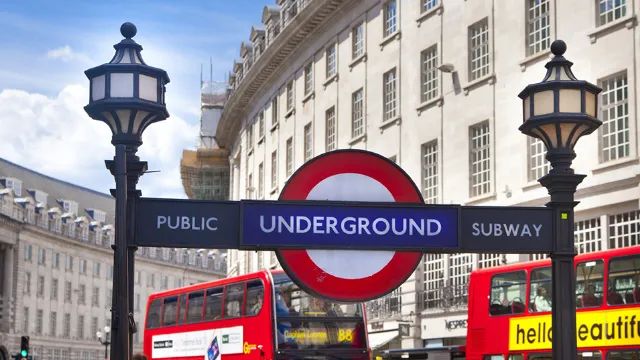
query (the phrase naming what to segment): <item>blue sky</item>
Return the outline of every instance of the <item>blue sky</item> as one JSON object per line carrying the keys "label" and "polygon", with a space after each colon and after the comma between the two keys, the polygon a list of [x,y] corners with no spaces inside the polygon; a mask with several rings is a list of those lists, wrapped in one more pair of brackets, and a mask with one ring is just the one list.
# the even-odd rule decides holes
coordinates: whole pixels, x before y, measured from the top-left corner
{"label": "blue sky", "polygon": [[[0,156],[49,175],[105,192],[113,180],[102,168],[102,156],[112,156],[107,125],[85,124],[91,122],[82,110],[88,97],[88,81],[82,71],[110,60],[114,52],[112,45],[120,41],[119,26],[127,20],[136,24],[139,32],[134,39],[143,46],[142,56],[149,65],[164,68],[172,79],[167,89],[167,106],[172,117],[165,122],[152,126],[145,135],[141,156],[147,155],[151,168],[162,170],[164,174],[148,181],[149,196],[182,196],[177,170],[181,149],[195,146],[199,121],[199,94],[200,68],[204,66],[205,79],[209,79],[209,62],[212,58],[213,80],[224,80],[239,52],[240,41],[248,39],[252,24],[261,24],[262,7],[275,1],[239,0],[171,1],[15,1],[0,0],[0,127],[12,123],[13,133],[0,135]],[[72,166],[91,167],[85,171],[73,170]],[[90,164],[92,157],[84,154],[94,154],[96,166]]]}

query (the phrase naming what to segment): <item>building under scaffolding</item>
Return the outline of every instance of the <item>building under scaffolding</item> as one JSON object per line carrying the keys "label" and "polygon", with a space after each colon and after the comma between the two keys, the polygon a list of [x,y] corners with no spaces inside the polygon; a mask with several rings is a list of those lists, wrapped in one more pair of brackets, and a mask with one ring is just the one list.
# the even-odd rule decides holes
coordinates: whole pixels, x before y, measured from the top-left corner
{"label": "building under scaffolding", "polygon": [[202,82],[201,95],[201,116],[200,141],[197,150],[184,150],[181,161],[181,176],[184,189],[189,199],[208,200],[227,200],[229,196],[229,168],[228,151],[219,148],[215,140],[215,131],[226,99],[227,83],[210,81]]}

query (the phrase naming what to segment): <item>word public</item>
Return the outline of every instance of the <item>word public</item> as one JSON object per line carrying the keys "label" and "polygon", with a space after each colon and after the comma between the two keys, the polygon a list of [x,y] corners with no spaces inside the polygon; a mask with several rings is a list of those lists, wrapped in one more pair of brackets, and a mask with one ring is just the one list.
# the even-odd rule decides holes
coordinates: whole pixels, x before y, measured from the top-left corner
{"label": "word public", "polygon": [[330,216],[268,216],[260,215],[260,229],[264,234],[275,233],[303,234],[308,233],[316,234],[375,235],[383,236],[391,234],[398,235],[421,236],[437,236],[442,230],[442,226],[439,220],[427,218],[389,218],[378,217],[371,219],[367,217],[354,217],[348,216],[341,218]]}
{"label": "word public", "polygon": [[172,216],[157,216],[156,223],[156,228],[159,229],[166,227],[172,230],[201,230],[215,231],[219,228],[217,227],[218,217],[206,217]]}

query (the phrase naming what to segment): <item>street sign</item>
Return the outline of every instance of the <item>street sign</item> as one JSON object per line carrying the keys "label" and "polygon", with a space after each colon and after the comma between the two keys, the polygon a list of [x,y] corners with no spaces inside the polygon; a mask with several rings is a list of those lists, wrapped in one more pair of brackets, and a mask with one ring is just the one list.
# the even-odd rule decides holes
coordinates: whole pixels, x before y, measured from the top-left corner
{"label": "street sign", "polygon": [[395,250],[428,251],[436,250],[450,252],[458,250],[458,218],[459,206],[426,206],[418,204],[395,204],[391,206],[387,203],[344,203],[325,201],[288,202],[284,201],[242,201],[242,236],[239,248],[253,250],[257,248],[270,249],[288,248],[309,249]]}
{"label": "street sign", "polygon": [[224,249],[237,248],[239,236],[240,223],[239,218],[239,204],[236,202],[208,201],[169,199],[141,198],[136,203],[136,230],[134,242],[137,246],[184,248],[203,248]]}
{"label": "street sign", "polygon": [[[422,252],[351,250],[278,250],[276,253],[281,264],[288,274],[300,287],[317,296],[344,301],[363,301],[383,296],[398,287],[412,274],[422,257]],[[415,203],[423,204],[422,195],[411,179],[401,168],[391,161],[374,153],[358,150],[339,150],[323,154],[307,162],[292,175],[280,194],[280,200],[302,200],[365,201]]]}

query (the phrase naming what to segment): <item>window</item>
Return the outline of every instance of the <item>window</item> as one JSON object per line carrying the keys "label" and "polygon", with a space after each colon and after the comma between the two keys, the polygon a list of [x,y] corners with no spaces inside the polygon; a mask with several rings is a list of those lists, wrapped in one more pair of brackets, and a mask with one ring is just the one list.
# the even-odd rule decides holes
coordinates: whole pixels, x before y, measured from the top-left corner
{"label": "window", "polygon": [[42,248],[39,248],[38,251],[38,264],[41,265],[46,265],[46,249]]}
{"label": "window", "polygon": [[168,297],[164,299],[164,303],[162,315],[162,322],[163,326],[171,326],[176,324],[177,312],[178,296],[171,296],[173,297]]}
{"label": "window", "polygon": [[261,199],[264,197],[264,167],[263,163],[260,163],[258,167],[258,198]]}
{"label": "window", "polygon": [[271,188],[274,189],[277,187],[277,177],[278,173],[277,162],[277,152],[278,151],[274,150],[271,155]]}
{"label": "window", "polygon": [[422,156],[421,154],[422,162],[422,191],[425,203],[434,204],[438,202],[438,145],[437,140],[434,140],[422,145]]}
{"label": "window", "polygon": [[92,294],[92,300],[91,302],[92,306],[97,307],[99,307],[99,287],[93,287]]}
{"label": "window", "polygon": [[294,97],[293,80],[288,83],[287,82],[286,93],[286,103],[287,111],[289,111],[293,110],[294,106]]}
{"label": "window", "polygon": [[53,311],[50,313],[49,328],[49,336],[54,337],[58,336],[57,335],[57,312]]}
{"label": "window", "polygon": [[438,5],[438,0],[422,0],[422,6],[421,10],[423,13],[428,11],[434,8]]}
{"label": "window", "polygon": [[576,294],[577,298],[576,303],[577,308],[600,306],[602,304],[603,292],[603,270],[604,268],[602,260],[579,263],[576,267]]}
{"label": "window", "polygon": [[545,157],[546,151],[544,143],[539,139],[531,137],[527,137],[528,149],[528,156],[529,160],[528,167],[528,181],[535,181],[548,173],[550,169],[550,164]]}
{"label": "window", "polygon": [[397,31],[397,4],[396,0],[390,0],[383,5],[383,12],[384,26],[383,31],[384,37],[390,36]]}
{"label": "window", "polygon": [[36,296],[39,298],[43,298],[44,296],[45,281],[44,276],[38,276],[37,283],[37,287]]}
{"label": "window", "polygon": [[549,48],[550,42],[550,15],[549,0],[527,0],[527,49],[526,54],[529,56],[539,53]]}
{"label": "window", "polygon": [[394,68],[387,72],[383,74],[383,95],[384,107],[383,120],[387,121],[395,118],[397,113],[396,94],[396,69]]}
{"label": "window", "polygon": [[473,81],[489,74],[489,42],[488,21],[486,18],[469,27],[469,81]]}
{"label": "window", "polygon": [[640,245],[640,211],[633,211],[609,216],[609,248],[616,248]]}
{"label": "window", "polygon": [[631,256],[612,259],[609,264],[609,273],[607,299],[607,303],[610,305],[635,304],[640,303],[640,272],[637,270],[640,269],[640,255]]}
{"label": "window", "polygon": [[636,350],[627,350],[623,351],[608,351],[607,356],[607,360],[629,360],[640,359],[640,351]]}
{"label": "window", "polygon": [[437,45],[434,45],[429,48],[421,52],[421,102],[426,102],[435,98],[438,96],[438,62]]}
{"label": "window", "polygon": [[257,315],[260,311],[262,307],[264,295],[264,287],[261,281],[257,280],[253,280],[255,281],[250,281],[247,285],[246,315]]}
{"label": "window", "polygon": [[335,43],[328,46],[325,51],[326,65],[326,79],[330,78],[335,75],[337,71],[336,56],[336,45]]}
{"label": "window", "polygon": [[78,316],[77,332],[77,336],[79,339],[83,339],[84,337],[84,323],[85,323],[83,314]]}
{"label": "window", "polygon": [[191,323],[198,322],[202,320],[202,314],[204,299],[204,291],[198,291],[189,294],[188,297],[187,323]]}
{"label": "window", "polygon": [[574,231],[574,241],[578,254],[597,251],[602,251],[600,219],[599,217],[575,222]]}
{"label": "window", "polygon": [[626,16],[626,0],[596,0],[597,4],[597,10],[598,15],[597,20],[597,25],[601,26]]}
{"label": "window", "polygon": [[30,325],[29,318],[29,309],[28,307],[24,307],[23,310],[23,332],[25,333],[29,333],[29,323]]}
{"label": "window", "polygon": [[[157,328],[160,324],[160,313],[162,306],[162,299],[155,299],[150,303],[149,307],[146,322],[146,328]],[[198,316],[198,320],[201,318]]]}
{"label": "window", "polygon": [[80,284],[78,288],[78,304],[82,304],[83,305],[85,304],[86,296],[86,287],[84,284]]}
{"label": "window", "polygon": [[251,197],[252,199],[254,189],[253,184],[253,180],[252,173],[249,173],[248,176],[248,182],[246,192],[247,192],[246,197],[250,199]]}
{"label": "window", "polygon": [[223,287],[216,288],[208,289],[207,288],[206,295],[205,316],[205,320],[214,320],[222,318],[223,314],[222,307],[223,291]]}
{"label": "window", "polygon": [[100,262],[96,261],[95,263],[94,261],[93,272],[93,276],[99,278],[100,276],[101,266]]}
{"label": "window", "polygon": [[551,311],[552,307],[552,274],[551,267],[546,267],[544,268],[538,268],[531,271],[530,289],[529,310],[533,312],[542,312]]}
{"label": "window", "polygon": [[134,309],[136,312],[140,311],[140,295],[139,293],[135,293],[134,302]]}
{"label": "window", "polygon": [[363,105],[363,89],[361,88],[353,93],[352,94],[352,138],[356,138],[364,134],[364,121],[363,114],[364,116]]}
{"label": "window", "polygon": [[311,94],[313,90],[313,63],[310,62],[305,66],[304,71],[304,92],[305,96]]}
{"label": "window", "polygon": [[28,262],[31,262],[32,260],[32,245],[28,244],[27,243],[24,247],[24,260]]}
{"label": "window", "polygon": [[111,280],[113,277],[113,267],[112,265],[108,265],[107,268],[107,272],[106,276],[107,280]]}
{"label": "window", "polygon": [[59,269],[60,265],[60,253],[56,252],[52,257],[52,267],[55,269]]}
{"label": "window", "polygon": [[432,309],[440,307],[442,305],[440,302],[442,298],[442,289],[444,285],[444,271],[445,267],[444,256],[441,254],[429,254],[425,254],[424,269],[424,305],[426,309]]}
{"label": "window", "polygon": [[335,108],[334,106],[325,111],[326,127],[326,140],[325,138],[326,151],[330,151],[335,150],[337,146],[336,143],[336,123]]}
{"label": "window", "polygon": [[225,306],[225,317],[238,317],[242,315],[242,306],[244,295],[244,283],[240,284],[229,285],[226,287]]}
{"label": "window", "polygon": [[31,273],[29,272],[25,272],[25,281],[23,291],[23,293],[28,294],[32,293],[31,292]]}
{"label": "window", "polygon": [[98,318],[96,317],[92,317],[91,321],[90,330],[90,334],[96,334],[96,333],[98,330]]}
{"label": "window", "polygon": [[293,170],[293,148],[292,137],[291,137],[287,139],[286,144],[286,176],[288,177],[292,174]]}
{"label": "window", "polygon": [[356,59],[363,55],[364,55],[364,22],[362,22],[352,28],[352,59]]}
{"label": "window", "polygon": [[36,335],[42,335],[43,319],[43,310],[41,309],[37,309],[36,312],[36,318],[35,331]]}
{"label": "window", "polygon": [[80,259],[79,266],[79,273],[83,275],[86,275],[87,273],[87,260],[85,259]]}
{"label": "window", "polygon": [[71,272],[72,270],[73,272],[73,265],[74,261],[73,256],[69,255],[68,254],[65,260],[65,271]]}
{"label": "window", "polygon": [[264,114],[264,111],[260,111],[260,112],[258,115],[258,133],[259,131],[258,141],[261,141],[263,138],[265,134]]}
{"label": "window", "polygon": [[[179,305],[178,320],[178,324],[184,324],[186,320],[187,308],[187,295],[185,294],[181,294],[179,298]],[[137,294],[138,304],[139,302],[139,294]]]}
{"label": "window", "polygon": [[273,98],[271,104],[271,116],[272,114],[271,122],[271,126],[275,126],[278,122],[279,121],[278,110],[278,99],[276,94],[276,97]]}
{"label": "window", "polygon": [[57,300],[58,298],[58,279],[55,279],[55,278],[51,280],[50,297],[51,300]]}
{"label": "window", "polygon": [[473,257],[469,254],[450,254],[447,266],[449,278],[449,283],[451,290],[448,301],[452,304],[466,304],[467,300],[468,282],[469,275],[472,269]]}
{"label": "window", "polygon": [[313,153],[312,144],[312,140],[311,123],[308,123],[308,124],[304,126],[304,162],[308,161],[312,157]]}
{"label": "window", "polygon": [[523,300],[526,296],[525,275],[525,271],[516,271],[514,272],[500,274],[493,276],[491,283],[490,309],[490,314],[495,315],[523,313],[525,309]]}
{"label": "window", "polygon": [[66,281],[65,283],[64,294],[64,302],[67,303],[71,303],[71,293],[72,295],[71,283],[70,281]]}
{"label": "window", "polygon": [[489,193],[491,190],[491,164],[490,141],[490,133],[488,120],[470,127],[470,133],[469,137],[470,145],[470,171],[470,197],[473,197]]}
{"label": "window", "polygon": [[247,151],[250,152],[253,150],[254,144],[253,128],[253,124],[249,123],[251,124],[247,124],[246,131],[246,133]]}
{"label": "window", "polygon": [[627,76],[626,72],[600,81],[600,86],[603,90],[600,95],[601,99],[601,112],[600,117],[602,124],[600,131],[601,162],[604,162],[626,157],[630,155],[629,109],[628,103]]}
{"label": "window", "polygon": [[503,255],[499,254],[492,253],[488,253],[486,254],[478,254],[478,268],[486,268],[498,266],[502,264],[502,263],[506,263],[506,258],[503,258]]}

